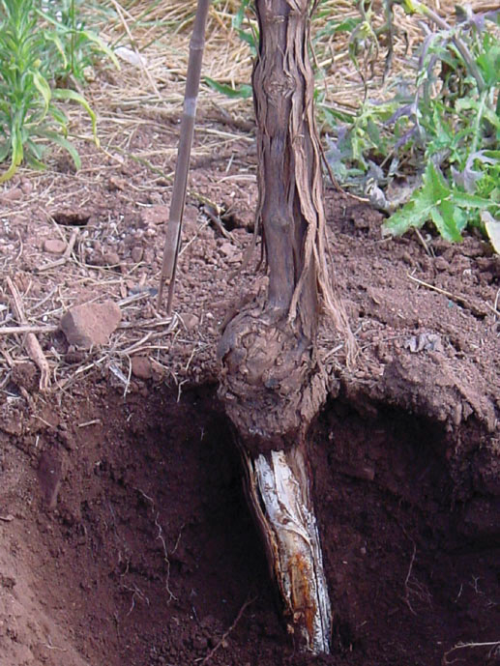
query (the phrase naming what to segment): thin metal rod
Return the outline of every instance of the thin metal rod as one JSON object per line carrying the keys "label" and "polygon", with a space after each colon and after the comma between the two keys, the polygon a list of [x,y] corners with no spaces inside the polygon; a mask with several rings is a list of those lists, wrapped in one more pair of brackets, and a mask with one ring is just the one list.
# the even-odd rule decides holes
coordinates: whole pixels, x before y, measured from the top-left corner
{"label": "thin metal rod", "polygon": [[190,43],[189,56],[184,103],[175,175],[168,223],[166,227],[166,236],[158,297],[158,309],[161,305],[165,281],[169,280],[169,295],[167,311],[171,314],[173,296],[177,262],[180,245],[182,222],[186,196],[187,182],[194,131],[196,110],[205,40],[205,32],[210,0],[198,0],[198,4]]}

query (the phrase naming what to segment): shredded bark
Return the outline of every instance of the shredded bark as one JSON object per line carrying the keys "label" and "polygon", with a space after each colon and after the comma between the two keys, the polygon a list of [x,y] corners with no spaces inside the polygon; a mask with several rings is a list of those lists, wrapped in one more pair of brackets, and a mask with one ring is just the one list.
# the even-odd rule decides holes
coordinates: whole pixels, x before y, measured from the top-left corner
{"label": "shredded bark", "polygon": [[253,74],[253,83],[257,136],[259,198],[257,212],[257,222],[262,231],[265,255],[269,272],[269,286],[267,295],[244,307],[226,327],[219,348],[222,370],[220,394],[237,429],[254,446],[265,449],[284,448],[301,434],[321,407],[326,395],[326,388],[314,349],[322,305],[333,318],[344,335],[349,356],[353,347],[345,313],[336,302],[327,270],[325,242],[325,217],[321,163],[321,150],[314,119],[314,75],[309,56],[309,0],[257,0],[256,9],[260,31],[259,52]]}

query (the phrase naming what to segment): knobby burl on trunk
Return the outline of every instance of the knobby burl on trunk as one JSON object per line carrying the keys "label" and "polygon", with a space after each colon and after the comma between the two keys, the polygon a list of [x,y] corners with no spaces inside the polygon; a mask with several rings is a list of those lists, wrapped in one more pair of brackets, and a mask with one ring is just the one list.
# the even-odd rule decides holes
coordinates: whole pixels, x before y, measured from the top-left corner
{"label": "knobby burl on trunk", "polygon": [[255,0],[260,32],[259,50],[253,73],[253,85],[257,132],[259,202],[257,219],[262,231],[264,250],[269,272],[269,284],[267,295],[246,306],[227,325],[219,346],[222,369],[220,392],[229,415],[248,449],[255,454],[265,451],[285,449],[301,440],[307,426],[318,411],[326,395],[325,383],[315,353],[315,342],[321,303],[333,307],[327,279],[324,242],[325,228],[320,147],[315,126],[313,105],[314,77],[308,52],[310,0]]}

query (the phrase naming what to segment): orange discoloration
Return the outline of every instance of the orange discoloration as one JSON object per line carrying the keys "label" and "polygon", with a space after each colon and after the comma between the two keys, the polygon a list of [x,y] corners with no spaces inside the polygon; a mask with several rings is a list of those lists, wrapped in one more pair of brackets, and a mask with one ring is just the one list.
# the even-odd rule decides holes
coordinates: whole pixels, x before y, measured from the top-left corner
{"label": "orange discoloration", "polygon": [[308,561],[300,554],[294,554],[289,562],[288,571],[291,583],[291,603],[295,622],[302,618],[310,641],[312,642],[314,630],[314,619],[317,611],[317,607],[312,594],[310,582],[312,573]]}

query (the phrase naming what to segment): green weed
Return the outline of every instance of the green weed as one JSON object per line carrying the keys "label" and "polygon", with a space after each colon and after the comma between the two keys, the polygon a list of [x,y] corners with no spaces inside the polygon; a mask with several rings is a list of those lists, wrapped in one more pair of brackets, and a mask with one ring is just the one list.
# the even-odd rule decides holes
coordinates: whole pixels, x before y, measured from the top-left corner
{"label": "green weed", "polygon": [[[451,26],[421,3],[404,0],[405,11],[427,17],[435,29],[427,29],[417,60],[408,62],[416,71],[414,79],[400,77],[391,84],[395,94],[390,101],[380,104],[365,101],[354,116],[343,118],[325,105],[319,105],[325,121],[333,131],[327,156],[334,174],[344,185],[370,197],[373,203],[390,214],[384,225],[384,232],[397,235],[430,221],[443,237],[451,241],[460,241],[465,227],[478,226],[491,237],[491,227],[484,222],[498,217],[500,211],[499,168],[500,144],[500,41],[486,29],[488,21],[498,22],[498,12],[480,16],[467,9],[459,16],[455,25]],[[392,201],[388,195],[391,183],[413,181],[414,186],[408,190],[405,204],[394,213],[399,202]],[[378,35],[372,29],[371,36],[375,39]]]}
{"label": "green weed", "polygon": [[81,164],[79,154],[69,139],[69,120],[64,111],[64,103],[69,101],[79,104],[87,113],[91,121],[94,139],[97,143],[96,116],[83,95],[68,87],[58,87],[63,82],[67,86],[70,74],[81,79],[88,55],[96,49],[109,56],[108,50],[77,23],[76,14],[72,0],[66,6],[73,5],[73,9],[67,17],[68,26],[41,9],[41,4],[36,0],[0,0],[0,163],[10,160],[9,166],[0,176],[0,183],[10,179],[24,160],[32,168],[44,168],[44,153],[49,145],[56,144],[68,152],[78,170]]}
{"label": "green weed", "polygon": [[112,50],[101,40],[97,34],[86,26],[80,6],[81,0],[50,0],[37,7],[37,14],[44,26],[44,34],[47,50],[44,58],[52,63],[52,77],[61,84],[67,85],[72,77],[81,83],[85,83],[87,70],[95,63],[95,59],[103,56],[109,58],[118,69],[118,62]]}

